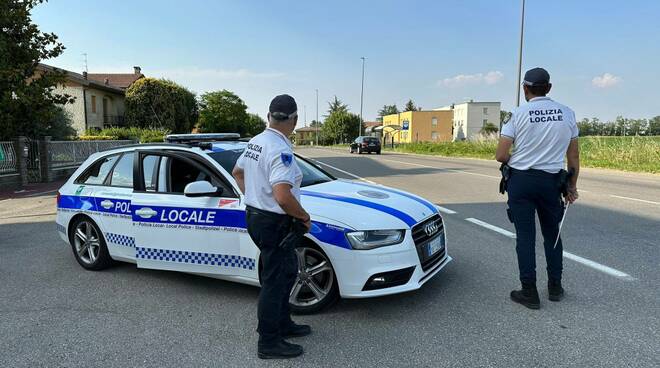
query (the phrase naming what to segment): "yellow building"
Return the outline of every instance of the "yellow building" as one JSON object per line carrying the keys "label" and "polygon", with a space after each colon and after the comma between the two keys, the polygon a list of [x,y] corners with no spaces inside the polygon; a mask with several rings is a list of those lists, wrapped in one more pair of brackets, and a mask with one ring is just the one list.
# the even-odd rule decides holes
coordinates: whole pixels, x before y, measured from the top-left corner
{"label": "yellow building", "polygon": [[404,112],[383,116],[383,135],[385,143],[390,143],[394,137],[394,143],[435,142],[452,141],[452,129],[453,111],[409,111]]}

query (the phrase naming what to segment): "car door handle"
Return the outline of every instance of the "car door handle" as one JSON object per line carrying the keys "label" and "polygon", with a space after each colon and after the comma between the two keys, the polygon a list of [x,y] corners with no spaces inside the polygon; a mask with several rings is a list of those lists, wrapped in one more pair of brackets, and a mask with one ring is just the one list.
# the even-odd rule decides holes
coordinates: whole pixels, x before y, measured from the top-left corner
{"label": "car door handle", "polygon": [[108,209],[112,208],[113,204],[113,202],[109,200],[105,200],[100,203],[100,204],[103,208]]}
{"label": "car door handle", "polygon": [[144,207],[137,210],[136,209],[135,214],[143,218],[150,218],[158,214],[157,213],[157,212],[152,209],[148,207]]}

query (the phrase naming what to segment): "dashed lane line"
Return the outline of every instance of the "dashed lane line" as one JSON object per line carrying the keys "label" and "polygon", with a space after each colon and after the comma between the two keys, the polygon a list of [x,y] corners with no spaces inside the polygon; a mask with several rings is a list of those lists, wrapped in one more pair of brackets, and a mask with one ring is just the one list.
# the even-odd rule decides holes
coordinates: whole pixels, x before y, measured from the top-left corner
{"label": "dashed lane line", "polygon": [[635,201],[649,204],[660,205],[660,202],[651,201],[647,200],[629,197],[614,195],[609,195],[610,197],[627,200]]}
{"label": "dashed lane line", "polygon": [[[636,280],[635,278],[626,273],[588,259],[563,250],[563,257],[584,265],[591,268],[617,278],[628,281]],[[474,218],[467,218],[464,220],[501,234],[513,239],[516,239],[516,234],[496,226]]]}
{"label": "dashed lane line", "polygon": [[438,211],[448,214],[456,214],[457,212],[453,210],[437,205],[434,206],[438,209]]}
{"label": "dashed lane line", "polygon": [[475,218],[466,218],[465,220],[487,229],[494,231],[508,237],[512,239],[516,239],[516,234],[513,233],[509,231],[496,226],[477,219]]}

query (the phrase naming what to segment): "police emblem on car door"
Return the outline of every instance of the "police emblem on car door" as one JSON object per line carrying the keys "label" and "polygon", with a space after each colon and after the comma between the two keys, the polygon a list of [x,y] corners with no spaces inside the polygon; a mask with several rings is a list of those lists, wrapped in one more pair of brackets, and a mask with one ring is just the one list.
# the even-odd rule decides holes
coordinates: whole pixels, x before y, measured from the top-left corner
{"label": "police emblem on car door", "polygon": [[[217,275],[242,275],[255,271],[255,260],[241,256],[240,237],[245,228],[245,211],[219,204],[238,199],[237,193],[213,169],[190,153],[171,151],[140,151],[134,168],[135,188],[132,205],[133,221],[136,238],[136,258],[138,267]],[[150,160],[156,164],[150,165]]]}

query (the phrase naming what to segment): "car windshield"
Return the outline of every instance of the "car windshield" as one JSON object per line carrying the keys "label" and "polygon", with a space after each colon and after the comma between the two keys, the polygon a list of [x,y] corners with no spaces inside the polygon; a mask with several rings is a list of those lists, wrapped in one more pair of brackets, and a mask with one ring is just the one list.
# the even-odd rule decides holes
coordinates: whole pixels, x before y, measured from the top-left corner
{"label": "car windshield", "polygon": [[[295,155],[295,157],[298,165],[302,172],[303,176],[301,186],[303,187],[328,182],[336,179],[331,177],[311,164]],[[245,148],[241,147],[236,149],[209,153],[209,156],[219,163],[228,173],[231,173],[237,160],[243,152]]]}

